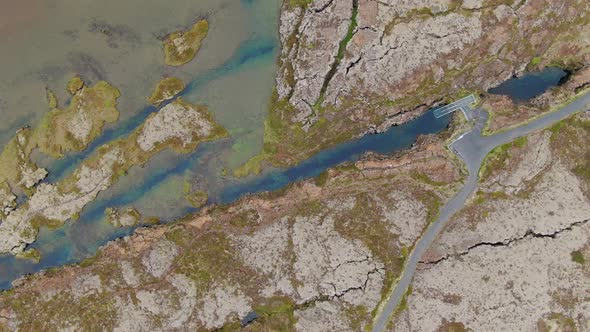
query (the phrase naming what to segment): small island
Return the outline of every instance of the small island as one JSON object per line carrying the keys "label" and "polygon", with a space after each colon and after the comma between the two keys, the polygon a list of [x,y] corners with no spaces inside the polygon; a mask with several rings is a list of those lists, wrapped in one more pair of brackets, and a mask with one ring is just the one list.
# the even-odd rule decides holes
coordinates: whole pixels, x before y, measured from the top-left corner
{"label": "small island", "polygon": [[[133,166],[141,166],[162,150],[169,148],[179,153],[190,153],[201,143],[227,136],[227,131],[214,120],[212,115],[205,106],[191,104],[179,98],[147,117],[143,124],[128,136],[102,145],[69,176],[55,183],[42,183],[36,186],[28,201],[11,211],[0,225],[0,253],[22,254],[27,245],[35,241],[41,226],[59,227],[67,220],[77,218],[84,207],[95,199],[100,192],[109,188]],[[26,137],[17,136],[13,141],[18,148],[27,142]],[[8,196],[6,205],[10,208],[10,196]]]}
{"label": "small island", "polygon": [[171,66],[180,66],[189,62],[195,57],[201,46],[202,41],[207,35],[209,27],[208,20],[202,19],[193,25],[191,29],[184,31],[177,31],[168,35],[164,41],[165,63]]}
{"label": "small island", "polygon": [[115,227],[129,227],[137,225],[141,219],[141,214],[135,209],[130,207],[123,210],[118,209],[114,208],[108,208],[105,210],[105,214],[109,222]]}
{"label": "small island", "polygon": [[165,101],[169,100],[173,98],[185,88],[185,84],[181,79],[174,77],[167,77],[159,81],[154,91],[148,100],[152,104],[156,106]]}
{"label": "small island", "polygon": [[[50,111],[46,113],[39,125],[33,128],[25,127],[18,130],[15,135],[6,145],[0,156],[0,184],[5,182],[18,187],[26,193],[31,194],[34,186],[47,176],[47,170],[38,167],[30,159],[31,152],[36,149],[49,156],[60,159],[65,153],[83,150],[100,135],[105,124],[115,122],[120,114],[116,107],[120,93],[117,88],[104,81],[100,81],[88,88],[80,77],[73,77],[68,84],[67,89],[72,95],[71,101],[66,109],[58,109],[58,100],[51,90],[47,90],[47,100]],[[11,194],[7,196],[0,193],[0,200],[4,209],[9,207]],[[2,191],[10,191],[10,187],[0,185]],[[3,211],[4,216],[10,211]]]}

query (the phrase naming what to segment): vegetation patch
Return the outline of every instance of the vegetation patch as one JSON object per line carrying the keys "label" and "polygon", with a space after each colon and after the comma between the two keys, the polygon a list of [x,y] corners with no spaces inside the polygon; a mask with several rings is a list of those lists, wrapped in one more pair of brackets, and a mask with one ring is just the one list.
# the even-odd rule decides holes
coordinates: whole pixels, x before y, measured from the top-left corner
{"label": "vegetation patch", "polygon": [[265,153],[261,153],[256,155],[250,159],[244,164],[240,166],[233,171],[233,175],[238,178],[243,177],[250,175],[257,175],[261,172],[262,168],[262,163],[265,158]]}
{"label": "vegetation patch", "polygon": [[209,25],[207,20],[203,19],[194,24],[191,29],[184,31],[179,31],[169,34],[164,41],[165,64],[172,66],[179,66],[190,62],[197,54],[201,46],[203,39],[208,35]]}
{"label": "vegetation patch", "polygon": [[168,77],[159,81],[154,91],[148,100],[152,104],[157,106],[164,101],[169,100],[185,89],[185,85],[183,81],[178,78],[174,77]]}
{"label": "vegetation patch", "polygon": [[362,331],[364,323],[371,320],[371,314],[365,306],[361,305],[355,306],[349,305],[345,310],[345,315],[347,316],[350,323],[350,327],[355,331]]}
{"label": "vegetation patch", "polygon": [[197,191],[193,193],[186,194],[185,197],[190,204],[194,207],[196,208],[200,208],[204,206],[208,201],[209,198],[207,193],[203,191]]}
{"label": "vegetation patch", "polygon": [[22,259],[29,260],[35,263],[39,263],[41,258],[41,254],[35,249],[34,248],[30,248],[16,256],[17,258]]}
{"label": "vegetation patch", "polygon": [[572,261],[582,265],[585,263],[585,258],[583,254],[580,250],[576,250],[571,252],[571,257]]}
{"label": "vegetation patch", "polygon": [[527,137],[522,137],[517,139],[512,142],[499,146],[493,149],[485,158],[479,171],[479,175],[480,181],[484,181],[488,179],[499,171],[503,169],[507,166],[513,152],[513,149],[520,149],[524,148],[527,144]]}
{"label": "vegetation patch", "polygon": [[539,332],[561,331],[568,332],[573,332],[578,331],[575,321],[571,317],[567,316],[562,313],[549,313],[545,318],[538,321],[537,327]]}
{"label": "vegetation patch", "polygon": [[296,305],[291,298],[277,296],[262,300],[260,304],[254,306],[254,312],[259,316],[253,323],[249,325],[247,330],[252,331],[294,331],[295,329],[296,320],[294,313]]}
{"label": "vegetation patch", "polygon": [[237,254],[233,250],[230,240],[224,232],[220,231],[209,231],[196,236],[182,228],[177,228],[171,233],[167,233],[167,238],[171,240],[181,247],[182,253],[175,258],[176,272],[184,274],[195,281],[197,286],[198,292],[204,292],[211,287],[214,282],[229,281],[242,284],[246,282],[244,273],[246,270]]}

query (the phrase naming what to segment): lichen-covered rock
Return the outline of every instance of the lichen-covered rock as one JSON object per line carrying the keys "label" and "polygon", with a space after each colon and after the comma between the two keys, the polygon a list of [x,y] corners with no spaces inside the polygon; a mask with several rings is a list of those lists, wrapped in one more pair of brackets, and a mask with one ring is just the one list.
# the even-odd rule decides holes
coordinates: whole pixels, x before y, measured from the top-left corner
{"label": "lichen-covered rock", "polygon": [[321,302],[310,307],[295,312],[295,316],[297,320],[296,326],[296,330],[300,332],[340,331],[344,332],[347,331],[354,331],[350,327],[346,317],[342,312],[344,310],[337,305],[329,302]]}
{"label": "lichen-covered rock", "polygon": [[[207,329],[239,330],[245,317],[257,317],[243,329],[255,331],[322,331],[328,328],[355,331],[367,328],[371,322],[371,311],[378,307],[385,292],[389,292],[401,270],[405,259],[403,246],[411,246],[421,233],[429,214],[439,211],[435,199],[446,199],[458,186],[460,177],[440,176],[451,180],[434,185],[412,174],[407,165],[387,157],[379,157],[380,165],[376,165],[377,156],[372,156],[373,167],[361,170],[351,165],[330,170],[323,181],[309,180],[296,184],[282,193],[247,197],[229,206],[205,208],[195,216],[176,223],[137,230],[135,235],[109,243],[97,255],[80,265],[61,268],[49,274],[30,276],[19,281],[14,291],[0,294],[0,325],[16,329],[51,330],[61,329],[142,330]],[[439,142],[439,147],[424,155],[425,147],[419,147],[410,153],[425,174],[448,171],[435,156],[447,155]],[[397,199],[416,201],[410,206],[420,206],[426,213],[409,213],[407,205]],[[448,169],[460,169],[453,161],[447,159]],[[400,241],[400,230],[408,230],[408,235]]]}
{"label": "lichen-covered rock", "polygon": [[538,234],[551,234],[560,229],[566,228],[574,221],[581,220],[590,215],[590,201],[584,192],[585,184],[559,160],[563,160],[561,148],[556,148],[551,132],[547,131],[530,135],[522,147],[514,146],[509,150],[509,156],[501,168],[494,171],[494,175],[484,180],[480,185],[478,196],[468,207],[454,217],[447,226],[447,231],[439,236],[439,240],[432,244],[430,250],[425,259],[429,261],[435,261],[446,256],[467,251],[471,247],[481,242],[500,243],[524,236],[530,232]]}
{"label": "lichen-covered rock", "polygon": [[529,68],[533,58],[538,68],[554,63],[561,63],[566,67],[579,68],[590,63],[590,4],[583,0],[520,1],[516,2],[468,0],[462,1],[445,0],[429,1],[418,0],[396,1],[355,0],[337,1],[316,0],[294,3],[286,0],[281,11],[280,36],[282,48],[276,80],[276,91],[265,127],[265,148],[261,156],[278,166],[297,163],[323,148],[368,132],[381,132],[391,126],[411,120],[431,106],[448,101],[468,91],[484,91]]}
{"label": "lichen-covered rock", "polygon": [[[318,296],[339,297],[360,286],[362,291],[360,295],[368,298],[354,299],[361,304],[368,305],[368,311],[372,310],[380,298],[380,291],[383,287],[383,263],[376,261],[368,249],[359,241],[348,241],[334,229],[334,221],[331,217],[324,220],[316,218],[306,218],[300,217],[294,222],[292,241],[296,259],[293,267],[296,279],[301,282],[301,286],[297,288],[297,292],[302,302],[307,302]],[[378,277],[376,287],[365,291],[364,287],[371,275]]]}
{"label": "lichen-covered rock", "polygon": [[231,320],[230,316],[234,316],[239,319],[245,317],[247,313],[251,311],[251,299],[247,298],[245,294],[234,286],[226,286],[220,285],[215,287],[204,296],[202,308],[198,313],[199,318],[203,323],[206,328],[211,329],[219,328],[226,324],[227,321]]}
{"label": "lichen-covered rock", "polygon": [[172,265],[174,259],[178,254],[178,247],[173,243],[169,241],[164,240],[156,244],[152,250],[143,257],[142,262],[147,271],[155,277],[161,277],[169,270]]}
{"label": "lichen-covered rock", "polygon": [[136,141],[142,150],[148,152],[153,150],[158,146],[168,143],[174,143],[174,145],[179,151],[190,149],[198,140],[209,136],[220,129],[211,120],[209,115],[204,107],[186,103],[179,99],[165,106],[157,113],[149,117],[145,122]]}
{"label": "lichen-covered rock", "polygon": [[[468,254],[452,258],[420,270],[414,278],[412,293],[408,299],[408,309],[399,316],[392,331],[405,331],[401,326],[412,326],[412,331],[433,331],[448,322],[461,322],[465,328],[476,330],[518,330],[529,331],[536,330],[540,324],[552,326],[551,318],[560,315],[569,319],[569,330],[587,330],[590,325],[588,293],[588,280],[590,269],[586,266],[573,261],[571,253],[581,250],[587,258],[590,239],[590,223],[565,229],[554,236],[541,237],[529,236],[502,246],[483,246],[472,249]],[[563,325],[557,324],[559,330],[566,330]]]}
{"label": "lichen-covered rock", "polygon": [[422,260],[413,279],[412,292],[408,295],[405,308],[395,318],[391,331],[461,330],[582,331],[590,329],[588,281],[590,276],[590,178],[584,170],[588,170],[590,150],[586,143],[590,138],[589,119],[582,115],[575,115],[547,130],[538,132],[507,146],[501,163],[496,164],[490,176],[480,181],[477,196],[448,223]]}

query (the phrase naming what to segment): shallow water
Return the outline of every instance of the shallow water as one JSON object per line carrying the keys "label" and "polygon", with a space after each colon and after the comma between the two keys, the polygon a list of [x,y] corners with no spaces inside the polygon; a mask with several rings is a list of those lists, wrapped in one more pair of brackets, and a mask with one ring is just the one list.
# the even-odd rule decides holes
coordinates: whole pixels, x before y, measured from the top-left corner
{"label": "shallow water", "polygon": [[[177,196],[188,171],[198,167],[207,160],[206,156],[217,150],[217,146],[224,143],[208,143],[187,157],[177,158],[171,155],[166,157],[167,162],[161,165],[161,160],[156,159],[148,166],[149,170],[134,169],[130,174],[135,176],[142,181],[120,182],[114,190],[102,193],[96,201],[88,205],[77,222],[68,222],[66,226],[56,231],[43,230],[38,241],[30,246],[41,251],[43,258],[39,264],[33,264],[15,259],[9,256],[0,258],[0,287],[7,288],[16,277],[42,269],[62,265],[79,261],[95,252],[99,246],[111,240],[132,233],[132,228],[115,229],[104,220],[104,208],[111,206],[124,206],[132,204],[145,213],[148,209],[142,209],[140,203],[153,194],[152,188],[173,191]],[[387,154],[409,148],[419,135],[439,132],[447,127],[450,121],[450,116],[437,119],[429,112],[411,122],[393,128],[382,134],[370,135],[342,144],[322,152],[294,167],[283,170],[271,170],[259,176],[238,182],[237,180],[227,181],[218,190],[209,190],[210,201],[214,203],[230,203],[246,194],[279,189],[296,180],[317,176],[326,169],[346,161],[356,161],[363,154],[370,151]],[[159,206],[151,206],[154,212],[166,205],[167,221],[197,211],[184,203],[173,200],[162,201],[162,195],[155,194]]]}
{"label": "shallow water", "polygon": [[558,85],[567,76],[567,72],[557,67],[548,67],[541,71],[528,73],[520,77],[515,77],[510,79],[496,87],[489,90],[489,94],[508,95],[514,102],[520,102],[529,100],[543,93],[550,88]]}
{"label": "shallow water", "polygon": [[[0,257],[0,283],[5,289],[17,276],[79,260],[94,253],[99,246],[114,238],[130,233],[132,229],[115,229],[104,220],[104,208],[111,206],[135,205],[143,215],[160,217],[168,220],[195,210],[186,204],[183,191],[184,182],[194,182],[198,179],[209,179],[214,183],[221,183],[220,167],[232,167],[244,162],[262,148],[262,126],[272,90],[278,45],[277,25],[280,0],[221,0],[148,2],[137,0],[121,2],[111,0],[99,2],[63,0],[48,2],[37,0],[25,0],[17,4],[7,3],[0,15],[0,40],[3,44],[0,61],[3,76],[0,85],[0,143],[5,144],[19,127],[36,124],[47,110],[45,95],[46,85],[56,93],[61,107],[67,105],[66,82],[77,73],[90,84],[103,78],[120,89],[122,94],[118,107],[122,115],[118,122],[107,127],[103,134],[86,150],[56,161],[37,153],[33,159],[51,172],[46,182],[54,182],[68,175],[100,145],[129,134],[151,113],[158,110],[147,104],[146,99],[161,77],[172,75],[182,78],[188,85],[182,96],[192,102],[207,105],[218,121],[230,131],[231,137],[218,142],[202,145],[193,155],[181,156],[166,150],[143,168],[134,168],[111,189],[100,194],[96,201],[84,208],[81,219],[57,230],[42,229],[38,242],[31,246],[38,249],[44,257],[39,265],[5,256]],[[185,28],[203,16],[210,21],[210,31],[197,57],[189,63],[179,68],[168,67],[163,64],[160,38],[168,32]],[[25,19],[6,20],[19,12]],[[199,181],[198,186],[208,189],[208,182]]]}
{"label": "shallow water", "polygon": [[[121,120],[109,127],[87,150],[56,161],[37,154],[34,159],[51,173],[45,181],[54,182],[67,175],[102,144],[129,134],[156,108],[146,105],[145,98],[162,75],[173,74],[183,78],[188,85],[181,95],[191,102],[207,104],[218,121],[230,131],[229,138],[201,145],[195,152],[183,156],[166,150],[142,167],[134,167],[111,188],[99,194],[97,200],[86,206],[78,220],[56,230],[41,229],[38,241],[30,246],[41,252],[42,260],[38,265],[9,256],[0,256],[0,288],[8,288],[13,280],[25,274],[76,262],[94,254],[98,248],[113,239],[133,233],[133,228],[114,228],[104,218],[104,208],[134,206],[146,217],[155,216],[166,222],[197,210],[185,201],[183,187],[206,190],[212,203],[229,203],[246,194],[277,189],[297,180],[316,176],[328,168],[345,161],[354,161],[367,151],[389,153],[410,147],[418,135],[438,132],[448,126],[449,118],[436,119],[428,113],[412,122],[391,129],[385,133],[356,139],[322,152],[294,167],[283,170],[268,170],[257,178],[235,179],[222,176],[221,170],[239,165],[258,152],[262,146],[264,120],[273,84],[278,43],[276,25],[280,0],[244,0],[240,2],[230,1],[207,1],[197,4],[185,1],[174,2],[171,9],[159,8],[170,15],[184,6],[191,6],[187,13],[170,20],[157,17],[152,27],[133,16],[132,6],[125,2],[128,19],[120,12],[108,20],[109,26],[125,25],[140,34],[140,42],[120,41],[114,50],[104,50],[97,46],[88,47],[87,53],[103,62],[99,71],[88,64],[80,74],[87,79],[105,78],[121,89]],[[59,101],[66,100],[63,85],[75,71],[65,50],[53,50],[43,59],[28,59],[31,67],[43,73],[45,66],[56,66],[55,77],[32,75],[26,81],[31,85],[22,91],[8,84],[0,85],[0,96],[9,96],[9,104],[18,105],[18,101],[29,96],[31,108],[1,108],[0,114],[13,116],[15,120],[0,124],[0,139],[6,139],[3,135],[25,124],[33,125],[46,110],[44,92],[45,85],[61,93]],[[186,68],[172,69],[163,66],[158,42],[148,41],[152,37],[180,27],[196,15],[205,15],[211,20],[212,30],[196,60]],[[97,14],[84,8],[72,26],[84,26],[108,16],[108,12],[93,5]],[[78,31],[78,39],[64,49],[86,48],[88,31]],[[63,30],[66,23],[46,20],[38,23],[48,29]],[[69,1],[58,1],[49,13],[57,14]],[[43,33],[40,27],[31,27],[32,32]],[[92,13],[99,18],[86,18],[84,13]],[[17,76],[19,70],[11,69],[11,75]],[[101,48],[111,48],[105,40]],[[240,31],[232,32],[225,24]],[[64,38],[60,32],[55,42]],[[92,43],[100,42],[95,35]]]}

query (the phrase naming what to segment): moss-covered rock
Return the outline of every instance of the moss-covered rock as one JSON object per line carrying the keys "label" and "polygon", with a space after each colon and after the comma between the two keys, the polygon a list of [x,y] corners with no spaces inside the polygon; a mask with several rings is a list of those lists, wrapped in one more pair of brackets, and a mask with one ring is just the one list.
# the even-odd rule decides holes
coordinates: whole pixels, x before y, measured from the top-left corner
{"label": "moss-covered rock", "polygon": [[183,90],[184,90],[185,86],[184,82],[178,78],[174,77],[168,77],[159,81],[152,95],[148,99],[150,103],[157,106],[164,101],[171,99]]}
{"label": "moss-covered rock", "polygon": [[188,63],[195,57],[201,46],[203,39],[207,36],[209,25],[207,20],[203,19],[195,23],[189,30],[173,32],[167,36],[164,42],[165,64],[172,66],[179,66]]}

